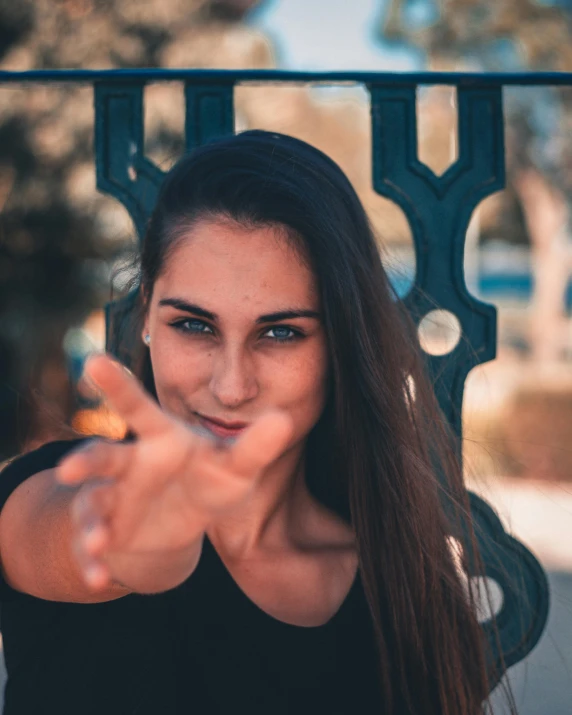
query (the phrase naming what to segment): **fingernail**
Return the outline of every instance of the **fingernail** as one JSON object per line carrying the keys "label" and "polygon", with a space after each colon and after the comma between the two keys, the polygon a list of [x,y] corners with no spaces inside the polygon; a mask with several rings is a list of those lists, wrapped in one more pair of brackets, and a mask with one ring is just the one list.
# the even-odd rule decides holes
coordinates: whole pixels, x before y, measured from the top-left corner
{"label": "fingernail", "polygon": [[122,371],[128,375],[132,377],[133,377],[133,372],[127,367],[116,359],[113,359],[113,364],[115,368]]}
{"label": "fingernail", "polygon": [[89,375],[84,371],[80,378],[80,386],[84,386],[86,389],[91,390],[95,392],[99,392],[99,387]]}
{"label": "fingernail", "polygon": [[92,586],[96,586],[99,585],[101,579],[104,574],[104,570],[98,565],[91,565],[85,569],[84,574],[85,579],[88,584]]}

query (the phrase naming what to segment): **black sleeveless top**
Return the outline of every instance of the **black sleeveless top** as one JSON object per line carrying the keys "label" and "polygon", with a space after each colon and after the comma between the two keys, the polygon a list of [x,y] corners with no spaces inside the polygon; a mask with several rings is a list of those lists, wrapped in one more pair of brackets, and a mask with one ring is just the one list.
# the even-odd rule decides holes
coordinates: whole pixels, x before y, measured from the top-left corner
{"label": "black sleeveless top", "polygon": [[[4,715],[36,715],[43,712],[64,715],[184,715],[243,712],[253,715],[322,715],[381,715],[381,704],[373,628],[358,572],[350,592],[334,617],[320,627],[294,626],[275,619],[256,606],[237,585],[207,537],[195,572],[178,587],[157,595],[132,594],[113,601],[95,604],[80,604],[46,601],[13,590],[0,575],[0,621],[8,679],[5,692]],[[82,440],[50,443],[13,461],[0,474],[0,510],[15,487],[34,473],[54,466],[61,457]]]}

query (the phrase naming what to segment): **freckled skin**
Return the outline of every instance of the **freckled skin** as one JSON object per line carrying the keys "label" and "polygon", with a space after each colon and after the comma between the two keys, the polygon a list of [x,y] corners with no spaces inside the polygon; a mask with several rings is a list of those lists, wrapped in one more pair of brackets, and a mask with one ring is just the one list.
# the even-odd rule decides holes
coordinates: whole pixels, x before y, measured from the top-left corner
{"label": "freckled skin", "polygon": [[[320,416],[324,405],[327,374],[326,339],[322,323],[314,318],[289,319],[275,325],[292,326],[305,334],[306,338],[283,343],[271,339],[276,336],[271,324],[256,325],[258,315],[294,308],[319,311],[320,304],[315,277],[282,235],[273,228],[248,229],[229,221],[202,221],[193,227],[171,255],[155,285],[143,332],[151,335],[151,356],[158,398],[163,409],[192,423],[197,421],[194,412],[228,421],[251,421],[268,408],[277,407],[289,413],[295,425],[291,446],[299,457],[306,437]],[[158,306],[159,300],[169,297],[182,298],[219,316],[216,325],[170,306]],[[168,324],[184,319],[205,321],[207,334],[180,333]],[[292,334],[283,329],[279,336]]]}
{"label": "freckled skin", "polygon": [[[274,617],[296,625],[322,625],[339,609],[355,578],[358,561],[353,528],[311,496],[305,480],[304,450],[307,438],[324,409],[328,380],[328,355],[326,335],[320,318],[298,317],[257,325],[258,316],[289,310],[321,311],[316,277],[279,230],[267,227],[248,230],[233,222],[220,220],[196,223],[172,253],[154,287],[142,334],[150,333],[150,352],[158,399],[163,409],[194,425],[199,422],[194,412],[225,421],[251,422],[273,407],[288,413],[294,426],[292,437],[281,455],[267,467],[247,501],[206,532],[241,589],[260,607]],[[167,298],[179,298],[218,316],[216,322],[159,302]],[[305,337],[287,342],[277,342],[276,337],[291,336],[296,329]],[[169,324],[184,320],[185,332],[179,332]]]}

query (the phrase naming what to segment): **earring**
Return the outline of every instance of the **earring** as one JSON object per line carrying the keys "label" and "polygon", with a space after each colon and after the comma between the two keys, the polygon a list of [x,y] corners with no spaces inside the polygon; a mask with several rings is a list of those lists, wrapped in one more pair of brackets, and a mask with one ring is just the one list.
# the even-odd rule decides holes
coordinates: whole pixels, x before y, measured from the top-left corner
{"label": "earring", "polygon": [[146,334],[144,338],[144,343],[145,341],[146,345],[150,345],[150,343],[151,339],[149,334]]}

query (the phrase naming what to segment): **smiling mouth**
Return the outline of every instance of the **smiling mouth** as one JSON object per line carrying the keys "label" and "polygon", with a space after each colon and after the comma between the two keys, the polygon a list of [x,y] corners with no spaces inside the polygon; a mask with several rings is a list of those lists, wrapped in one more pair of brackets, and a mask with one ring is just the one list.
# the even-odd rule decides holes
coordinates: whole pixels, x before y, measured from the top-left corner
{"label": "smiling mouth", "polygon": [[248,425],[244,422],[224,423],[209,419],[197,413],[196,413],[200,423],[204,427],[212,433],[219,437],[236,437],[241,434]]}

